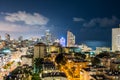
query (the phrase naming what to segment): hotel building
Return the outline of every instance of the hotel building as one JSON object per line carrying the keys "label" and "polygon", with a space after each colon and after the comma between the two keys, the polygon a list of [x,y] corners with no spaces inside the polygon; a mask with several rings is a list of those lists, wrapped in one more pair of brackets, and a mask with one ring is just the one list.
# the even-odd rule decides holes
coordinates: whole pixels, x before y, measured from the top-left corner
{"label": "hotel building", "polygon": [[112,51],[120,51],[120,28],[113,28],[112,31]]}

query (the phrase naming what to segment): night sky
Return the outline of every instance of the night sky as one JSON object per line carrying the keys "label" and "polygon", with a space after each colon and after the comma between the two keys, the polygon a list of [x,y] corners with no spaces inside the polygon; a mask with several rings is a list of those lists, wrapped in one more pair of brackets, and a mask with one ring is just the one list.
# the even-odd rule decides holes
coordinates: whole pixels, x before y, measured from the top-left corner
{"label": "night sky", "polygon": [[86,41],[98,41],[111,42],[111,32],[112,28],[116,28],[120,26],[117,25],[120,23],[120,0],[0,0],[0,33],[3,37],[4,39],[4,34],[7,33],[11,34],[12,39],[13,38],[18,37],[21,35],[25,38],[28,38],[32,36],[36,36],[36,37],[40,36],[44,34],[45,30],[49,29],[53,35],[57,37],[57,38],[64,37],[66,38],[67,30],[69,30],[75,34],[76,38],[76,43],[78,43]]}

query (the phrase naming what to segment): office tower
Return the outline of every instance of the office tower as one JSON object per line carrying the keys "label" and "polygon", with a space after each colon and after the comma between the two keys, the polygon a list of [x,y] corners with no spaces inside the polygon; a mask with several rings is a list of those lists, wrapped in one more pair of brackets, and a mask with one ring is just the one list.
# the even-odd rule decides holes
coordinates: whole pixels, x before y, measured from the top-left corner
{"label": "office tower", "polygon": [[61,37],[60,40],[60,44],[63,46],[61,47],[65,47],[65,38]]}
{"label": "office tower", "polygon": [[10,41],[10,35],[6,33],[5,35],[5,39],[6,41]]}
{"label": "office tower", "polygon": [[112,50],[115,51],[120,51],[120,28],[113,28],[112,31]]}
{"label": "office tower", "polygon": [[75,44],[75,36],[72,32],[68,31],[67,32],[67,46],[69,47],[73,47]]}
{"label": "office tower", "polygon": [[47,45],[50,45],[52,40],[51,39],[51,35],[50,30],[46,30],[45,32],[46,42]]}
{"label": "office tower", "polygon": [[42,35],[40,38],[40,42],[45,43],[46,43],[46,39],[45,35]]}
{"label": "office tower", "polygon": [[23,39],[23,36],[19,36],[18,39],[20,41],[24,40]]}
{"label": "office tower", "polygon": [[34,45],[34,59],[37,58],[44,58],[44,57],[46,53],[46,45],[45,44],[40,42],[41,43],[36,43],[38,44]]}

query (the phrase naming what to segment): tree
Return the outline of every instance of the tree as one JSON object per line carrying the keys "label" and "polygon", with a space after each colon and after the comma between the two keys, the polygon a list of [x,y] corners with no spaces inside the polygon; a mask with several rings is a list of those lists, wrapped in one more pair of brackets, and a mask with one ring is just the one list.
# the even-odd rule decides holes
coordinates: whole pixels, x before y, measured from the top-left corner
{"label": "tree", "polygon": [[59,54],[58,54],[55,59],[55,62],[59,65],[65,65],[66,63],[66,59],[63,54],[63,53]]}
{"label": "tree", "polygon": [[40,80],[39,74],[36,73],[32,75],[32,80]]}
{"label": "tree", "polygon": [[19,67],[21,64],[20,60],[18,63]]}
{"label": "tree", "polygon": [[78,58],[85,59],[86,57],[86,55],[81,53],[75,53],[74,56],[76,56]]}
{"label": "tree", "polygon": [[92,58],[91,62],[93,63],[91,64],[95,66],[100,64],[100,59],[98,57],[93,57],[95,58]]}
{"label": "tree", "polygon": [[110,56],[109,52],[103,52],[99,54],[95,57],[103,58],[104,57],[110,57]]}
{"label": "tree", "polygon": [[34,60],[35,70],[36,68],[35,72],[37,72],[37,73],[41,71],[42,67],[42,62],[45,60],[42,58],[37,58]]}

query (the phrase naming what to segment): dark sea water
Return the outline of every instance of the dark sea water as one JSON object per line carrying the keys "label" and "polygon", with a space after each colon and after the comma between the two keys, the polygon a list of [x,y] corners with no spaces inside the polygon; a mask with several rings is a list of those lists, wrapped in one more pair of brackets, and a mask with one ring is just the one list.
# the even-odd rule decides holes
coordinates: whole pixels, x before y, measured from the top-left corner
{"label": "dark sea water", "polygon": [[111,49],[111,42],[99,41],[83,41],[79,43],[84,44],[85,44],[90,47],[94,50],[97,48],[95,47],[110,47]]}

